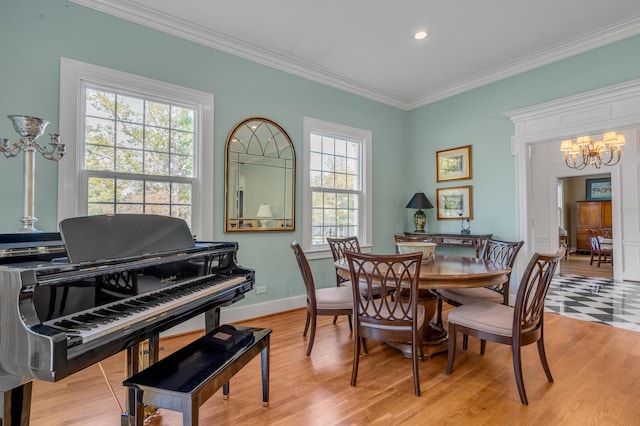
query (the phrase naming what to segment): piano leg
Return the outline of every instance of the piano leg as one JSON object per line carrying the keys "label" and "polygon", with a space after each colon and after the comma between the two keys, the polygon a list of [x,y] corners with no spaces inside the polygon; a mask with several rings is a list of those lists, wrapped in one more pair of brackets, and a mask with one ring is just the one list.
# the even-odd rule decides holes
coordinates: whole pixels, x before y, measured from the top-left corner
{"label": "piano leg", "polygon": [[2,392],[2,416],[0,419],[0,426],[28,426],[30,421],[31,396],[32,392],[32,383],[30,381],[12,389]]}
{"label": "piano leg", "polygon": [[148,366],[150,366],[157,362],[159,358],[160,344],[159,346],[160,339],[159,335],[155,335],[149,339],[148,358]]}
{"label": "piano leg", "polygon": [[[122,416],[121,423],[122,426],[136,426],[137,424],[136,420],[139,416],[143,422],[144,418],[144,409],[137,407],[135,390],[131,389],[127,389],[126,408]],[[127,348],[126,354],[126,377],[128,378],[140,371],[139,355],[140,345],[137,343]]]}
{"label": "piano leg", "polygon": [[[145,418],[145,410],[143,404],[138,404],[136,400],[135,389],[127,389],[127,408],[121,419],[121,426],[126,426],[143,425]],[[140,364],[140,356],[139,352],[141,348],[140,344],[138,343],[127,349],[126,355],[126,376],[130,377],[145,368],[144,363]],[[148,367],[159,360],[160,339],[159,335],[155,335],[149,339],[148,350]]]}
{"label": "piano leg", "polygon": [[208,333],[216,328],[220,326],[220,307],[216,307],[216,308],[209,310],[204,313],[205,321],[205,332]]}

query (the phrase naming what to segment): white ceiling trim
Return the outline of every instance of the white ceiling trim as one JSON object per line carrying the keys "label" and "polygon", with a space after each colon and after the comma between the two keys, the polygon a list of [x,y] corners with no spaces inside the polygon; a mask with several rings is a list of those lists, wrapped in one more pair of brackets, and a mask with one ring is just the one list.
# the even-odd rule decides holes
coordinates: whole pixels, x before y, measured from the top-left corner
{"label": "white ceiling trim", "polygon": [[370,99],[401,109],[408,110],[429,104],[544,65],[629,37],[640,34],[640,17],[615,25],[588,36],[571,41],[503,65],[485,71],[414,99],[403,99],[372,87],[358,83],[316,66],[302,61],[298,61],[248,43],[243,42],[213,31],[132,3],[127,0],[69,0],[75,3],[151,28],[254,62]]}
{"label": "white ceiling trim", "polygon": [[623,39],[640,34],[640,16],[602,30],[598,32],[536,53],[512,62],[494,68],[487,71],[456,82],[439,90],[427,94],[410,104],[408,109],[419,107],[449,97],[534,69]]}

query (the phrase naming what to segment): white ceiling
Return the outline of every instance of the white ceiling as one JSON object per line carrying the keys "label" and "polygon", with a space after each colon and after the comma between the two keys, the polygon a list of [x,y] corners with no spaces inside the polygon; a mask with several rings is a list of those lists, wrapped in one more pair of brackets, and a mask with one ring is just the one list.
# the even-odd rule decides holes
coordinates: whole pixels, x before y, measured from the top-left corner
{"label": "white ceiling", "polygon": [[[640,33],[640,0],[288,0],[71,0],[78,3],[262,64],[405,109],[413,108]],[[426,29],[430,35],[423,41],[413,40],[413,33],[420,29]]]}

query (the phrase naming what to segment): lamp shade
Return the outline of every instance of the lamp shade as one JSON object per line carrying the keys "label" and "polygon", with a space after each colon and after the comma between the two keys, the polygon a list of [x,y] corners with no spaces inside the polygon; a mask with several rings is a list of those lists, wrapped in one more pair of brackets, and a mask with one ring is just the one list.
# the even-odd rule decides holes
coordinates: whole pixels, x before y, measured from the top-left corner
{"label": "lamp shade", "polygon": [[264,203],[260,205],[257,213],[256,218],[271,218],[273,217],[273,213],[270,205],[265,203]]}
{"label": "lamp shade", "polygon": [[430,209],[434,207],[427,198],[425,194],[421,192],[416,192],[412,198],[406,206],[406,208],[421,209]]}

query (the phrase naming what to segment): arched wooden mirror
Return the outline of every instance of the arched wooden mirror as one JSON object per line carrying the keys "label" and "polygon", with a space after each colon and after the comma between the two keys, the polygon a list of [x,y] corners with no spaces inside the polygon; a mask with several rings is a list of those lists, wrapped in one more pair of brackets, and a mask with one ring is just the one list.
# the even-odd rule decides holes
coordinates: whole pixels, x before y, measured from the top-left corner
{"label": "arched wooden mirror", "polygon": [[229,134],[226,144],[225,169],[225,232],[286,231],[295,231],[295,151],[289,136],[281,126],[269,119],[254,116],[238,123]]}

